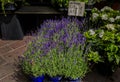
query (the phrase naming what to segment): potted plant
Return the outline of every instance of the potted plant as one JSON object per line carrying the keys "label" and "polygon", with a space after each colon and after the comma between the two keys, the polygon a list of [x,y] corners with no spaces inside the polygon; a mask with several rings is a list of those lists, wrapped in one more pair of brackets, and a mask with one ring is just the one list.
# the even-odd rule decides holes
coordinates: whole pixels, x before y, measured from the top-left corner
{"label": "potted plant", "polygon": [[[105,70],[105,66],[109,66],[106,69],[106,70],[110,69],[111,70],[107,73],[111,74],[110,71],[112,72],[112,71],[114,72],[119,65],[120,63],[119,48],[120,50],[119,45],[119,37],[120,39],[119,33],[120,35],[119,29],[120,31],[119,27],[120,17],[119,19],[120,14],[119,11],[114,10],[109,7],[104,7],[104,8],[100,10],[94,9],[93,8],[91,20],[93,22],[91,26],[94,26],[83,34],[86,36],[88,44],[89,43],[91,43],[91,47],[90,51],[95,52],[96,52],[96,54],[93,54],[87,55],[92,58],[93,57],[96,57],[93,55],[97,55],[96,56],[98,60],[98,63],[100,60],[100,62],[102,61],[104,65],[104,70]],[[89,59],[95,62],[94,58],[93,59]],[[105,75],[107,71],[104,73]]]}
{"label": "potted plant", "polygon": [[62,69],[60,65],[62,62],[60,60],[60,56],[58,55],[61,55],[57,53],[59,53],[57,49],[56,48],[52,48],[54,49],[51,49],[49,53],[45,56],[43,58],[45,65],[44,63],[45,68],[44,68],[46,71],[46,73],[49,77],[52,82],[59,82],[62,78],[62,76],[60,76],[61,69]]}
{"label": "potted plant", "polygon": [[82,45],[76,46],[73,45],[72,47],[67,50],[69,50],[65,55],[65,60],[62,62],[65,63],[63,71],[63,76],[64,74],[65,78],[67,78],[71,81],[69,82],[74,82],[72,81],[77,82],[81,82],[83,77],[88,73],[88,62],[84,59],[83,54],[84,56],[86,55],[81,53],[83,53],[83,50],[79,47],[82,47]]}
{"label": "potted plant", "polygon": [[[46,49],[50,49],[48,53],[43,57],[45,62],[45,64],[46,74],[50,76],[50,77],[63,76],[66,78],[70,78],[75,80],[76,79],[84,77],[85,75],[88,71],[88,64],[86,60],[85,61],[84,46],[85,39],[84,36],[80,33],[80,29],[82,28],[81,22],[80,21],[76,19],[72,19],[68,18],[69,19],[64,18],[60,21],[56,21],[50,20],[46,22],[42,25],[42,29],[40,34],[44,35],[44,39],[45,38],[50,41],[50,44],[48,41],[47,44]],[[41,33],[43,30],[44,30],[44,33]],[[57,81],[59,80],[55,81],[53,82],[59,82]],[[54,46],[53,48],[53,44],[54,42]],[[50,28],[47,28],[48,27]],[[45,32],[45,35],[44,34]],[[49,47],[48,45],[49,44]]]}
{"label": "potted plant", "polygon": [[15,7],[14,0],[0,0],[1,4],[1,8],[2,8],[4,14],[5,14],[5,10],[13,10],[11,11],[15,10]]}
{"label": "potted plant", "polygon": [[38,39],[35,39],[31,42],[30,42],[26,51],[22,57],[21,55],[20,61],[20,65],[24,73],[30,77],[33,82],[43,82],[44,78],[44,76],[46,73],[44,67],[44,63],[42,59],[41,58],[43,57],[40,57],[40,54],[42,54],[42,52],[40,52],[38,48],[34,48],[37,47],[36,45],[38,41],[36,40]]}
{"label": "potted plant", "polygon": [[[81,23],[78,19],[74,18],[63,18],[60,20],[47,20],[42,24],[40,29],[39,29],[35,39],[31,42],[30,43],[27,50],[24,54],[24,55],[21,66],[22,66],[23,71],[27,74],[31,76],[31,75],[36,77],[39,76],[43,75],[47,75],[51,78],[52,77],[51,81],[52,80],[54,82],[58,82],[61,78],[61,76],[65,76],[66,78],[70,78],[69,77],[73,79],[85,76],[88,70],[87,63],[85,59],[85,55],[83,54],[82,54],[84,50],[82,46],[83,46],[85,41],[85,37],[80,33],[80,29],[83,28]],[[69,75],[66,74],[70,73],[69,74]],[[57,80],[56,78],[57,76]]]}

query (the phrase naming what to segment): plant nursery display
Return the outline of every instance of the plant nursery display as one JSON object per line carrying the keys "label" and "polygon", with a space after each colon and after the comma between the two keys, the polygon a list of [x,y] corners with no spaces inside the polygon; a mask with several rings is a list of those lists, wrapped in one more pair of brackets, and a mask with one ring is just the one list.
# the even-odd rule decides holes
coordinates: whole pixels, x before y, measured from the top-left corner
{"label": "plant nursery display", "polygon": [[86,37],[86,41],[90,44],[91,44],[89,52],[90,50],[90,52],[94,52],[93,54],[89,54],[88,57],[91,59],[88,59],[94,62],[103,62],[107,64],[111,65],[111,70],[114,71],[115,71],[115,70],[120,64],[120,45],[119,47],[120,43],[120,12],[112,9],[111,8],[106,6],[107,7],[105,7],[100,10],[99,10],[95,8],[92,11],[91,21],[92,21],[90,29],[84,33],[85,37]]}
{"label": "plant nursery display", "polygon": [[56,5],[55,6],[56,8],[56,6],[64,8],[67,8],[69,4],[69,1],[76,1],[85,2],[86,4],[90,3],[88,4],[94,4],[94,3],[102,1],[103,0],[51,0],[52,4]]}
{"label": "plant nursery display", "polygon": [[[80,82],[80,81],[89,71],[94,64],[101,65],[99,64],[104,64],[105,66],[99,66],[100,67],[104,67],[103,70],[111,70],[113,73],[120,64],[120,15],[120,11],[113,10],[112,8],[106,6],[100,10],[96,9],[98,8],[93,8],[90,14],[91,14],[90,21],[88,21],[90,25],[87,25],[86,20],[84,17],[79,20],[75,17],[62,18],[53,20],[51,19],[44,21],[43,23],[34,35],[35,38],[28,44],[27,49],[21,58],[20,62],[22,69],[23,70],[25,74],[29,75],[33,81],[34,82],[43,82],[45,76],[48,76],[50,81],[54,82],[58,82],[65,79],[69,80],[70,82],[74,81],[76,82],[76,81]],[[67,7],[68,5],[69,0],[52,0],[52,3],[58,3],[56,4],[60,6],[58,7]],[[79,1],[83,1],[87,4],[90,5],[100,1],[102,0],[77,0]],[[107,69],[105,67],[109,66],[108,67]]]}
{"label": "plant nursery display", "polygon": [[[21,66],[24,72],[29,75],[31,76],[38,77],[44,75],[48,75],[51,79],[53,82],[57,82],[62,78],[66,78],[71,80],[77,80],[84,77],[89,70],[88,69],[88,63],[86,58],[85,49],[86,51],[85,42],[86,40],[84,36],[80,33],[80,29],[84,27],[83,26],[81,22],[78,19],[74,18],[63,18],[60,20],[47,20],[42,24],[40,29],[39,29],[35,39],[31,42],[30,42],[26,52],[24,53],[24,57],[22,57],[21,62]],[[58,79],[56,79],[57,76]],[[54,78],[55,76],[55,79],[52,78]]]}

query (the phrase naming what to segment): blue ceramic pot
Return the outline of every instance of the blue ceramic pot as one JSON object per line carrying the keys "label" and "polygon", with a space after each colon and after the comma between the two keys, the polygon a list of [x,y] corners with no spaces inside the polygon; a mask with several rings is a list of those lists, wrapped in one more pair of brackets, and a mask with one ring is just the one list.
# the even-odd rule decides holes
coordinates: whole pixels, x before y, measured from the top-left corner
{"label": "blue ceramic pot", "polygon": [[50,77],[50,80],[53,82],[58,82],[63,78],[61,77]]}
{"label": "blue ceramic pot", "polygon": [[31,77],[32,81],[35,82],[43,82],[44,78],[44,75],[36,77]]}
{"label": "blue ceramic pot", "polygon": [[81,82],[81,79],[79,78],[75,79],[70,79],[70,82]]}

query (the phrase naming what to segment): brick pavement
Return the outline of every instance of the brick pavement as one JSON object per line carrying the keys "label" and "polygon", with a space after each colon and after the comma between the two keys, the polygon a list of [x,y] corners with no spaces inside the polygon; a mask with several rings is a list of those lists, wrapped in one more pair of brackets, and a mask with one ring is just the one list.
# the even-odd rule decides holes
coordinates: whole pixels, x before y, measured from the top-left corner
{"label": "brick pavement", "polygon": [[17,68],[18,62],[18,56],[22,55],[26,49],[26,42],[30,40],[31,40],[32,37],[30,36],[25,36],[23,40],[0,40],[0,82],[29,82],[21,72],[20,73],[18,66]]}
{"label": "brick pavement", "polygon": [[[26,76],[21,72],[17,66],[19,64],[18,60],[18,56],[22,55],[26,49],[27,44],[26,43],[27,41],[32,39],[32,37],[30,36],[25,36],[23,40],[0,40],[0,82],[30,82]],[[120,68],[113,74],[114,75],[110,77],[106,77],[101,75],[96,72],[90,72],[90,73],[85,76],[87,77],[85,77],[83,82],[120,82]]]}

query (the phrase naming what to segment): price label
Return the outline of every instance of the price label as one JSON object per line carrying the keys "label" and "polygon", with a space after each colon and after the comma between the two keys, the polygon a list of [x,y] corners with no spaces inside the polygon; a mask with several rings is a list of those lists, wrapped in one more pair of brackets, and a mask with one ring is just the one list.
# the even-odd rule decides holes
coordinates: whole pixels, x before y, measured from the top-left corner
{"label": "price label", "polygon": [[75,1],[71,1],[69,2],[68,15],[71,16],[83,16],[84,15],[85,7],[85,3],[83,2]]}

